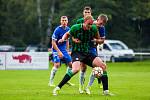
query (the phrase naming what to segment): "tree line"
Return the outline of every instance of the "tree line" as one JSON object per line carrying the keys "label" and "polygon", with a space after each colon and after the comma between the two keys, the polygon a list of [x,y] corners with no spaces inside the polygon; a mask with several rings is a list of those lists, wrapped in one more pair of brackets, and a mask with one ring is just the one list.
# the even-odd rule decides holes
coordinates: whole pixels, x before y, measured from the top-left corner
{"label": "tree line", "polygon": [[64,15],[68,16],[69,20],[69,26],[71,26],[75,23],[77,19],[82,17],[82,11],[85,5],[86,6],[91,6],[92,10],[92,15],[93,15],[95,19],[100,13],[104,13],[108,15],[109,19],[109,20],[106,26],[106,39],[118,39],[124,42],[131,48],[150,48],[150,29],[149,31],[150,23],[150,1],[148,0],[131,0],[127,1],[123,0],[0,0],[0,44],[9,44],[14,45],[20,47],[26,46],[30,44],[38,44],[47,45],[49,41],[50,36],[51,36],[53,31],[60,22],[60,16]]}

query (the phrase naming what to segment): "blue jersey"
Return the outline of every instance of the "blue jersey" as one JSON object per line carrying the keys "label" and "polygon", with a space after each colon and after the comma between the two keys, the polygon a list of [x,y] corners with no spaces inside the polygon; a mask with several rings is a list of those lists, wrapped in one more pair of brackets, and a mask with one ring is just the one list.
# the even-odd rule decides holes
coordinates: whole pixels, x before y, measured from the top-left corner
{"label": "blue jersey", "polygon": [[[67,32],[68,32],[70,28],[68,27],[65,28],[65,30],[62,26],[58,26],[54,31],[53,36],[52,34],[52,39],[56,41],[56,45],[57,45],[60,51],[66,51],[66,41],[62,42],[63,43],[58,43],[58,40],[61,39],[62,39],[63,35]],[[55,51],[57,50],[53,49],[54,52],[57,52]]]}
{"label": "blue jersey", "polygon": [[[101,38],[105,38],[105,28],[106,27],[102,26],[98,28],[99,33],[100,37]],[[90,52],[95,55],[97,55],[97,48],[93,46],[93,47],[90,48]]]}
{"label": "blue jersey", "polygon": [[99,30],[98,28],[99,32],[101,38],[105,38],[105,33],[106,35],[105,31],[105,27],[104,26],[101,26],[100,28],[99,26]]}

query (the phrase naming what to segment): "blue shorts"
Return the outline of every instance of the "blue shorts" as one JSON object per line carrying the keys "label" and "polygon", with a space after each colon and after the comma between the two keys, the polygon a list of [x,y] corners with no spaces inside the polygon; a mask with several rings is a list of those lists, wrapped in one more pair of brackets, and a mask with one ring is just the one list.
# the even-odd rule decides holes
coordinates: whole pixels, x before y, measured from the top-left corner
{"label": "blue shorts", "polygon": [[59,62],[60,64],[62,60],[63,61],[66,63],[68,63],[72,61],[71,57],[68,53],[67,51],[63,51],[62,54],[63,52],[63,58],[60,59],[57,52],[52,52],[53,56],[52,62],[57,63]]}

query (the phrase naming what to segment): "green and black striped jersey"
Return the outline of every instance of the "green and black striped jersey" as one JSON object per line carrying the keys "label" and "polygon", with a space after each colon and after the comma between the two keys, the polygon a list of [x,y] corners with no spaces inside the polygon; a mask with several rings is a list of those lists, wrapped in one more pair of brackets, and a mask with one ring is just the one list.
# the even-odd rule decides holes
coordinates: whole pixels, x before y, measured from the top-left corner
{"label": "green and black striped jersey", "polygon": [[81,18],[77,20],[76,23],[77,24],[85,23],[84,22],[84,18]]}
{"label": "green and black striped jersey", "polygon": [[76,24],[72,26],[69,32],[70,32],[70,35],[74,38],[76,38],[80,40],[82,42],[80,43],[74,43],[72,40],[72,52],[76,52],[74,51],[81,52],[87,52],[88,53],[90,49],[89,50],[90,46],[91,40],[93,40],[94,36],[95,38],[98,32],[96,25],[92,25],[91,29],[89,30],[84,30],[83,28],[83,24]]}
{"label": "green and black striped jersey", "polygon": [[[84,18],[81,18],[77,20],[76,23],[79,24],[84,23]],[[93,47],[96,48],[97,46],[98,45],[93,42],[90,42],[90,47],[93,48]],[[95,20],[94,18],[93,20]],[[95,23],[95,25],[96,25],[96,24]]]}

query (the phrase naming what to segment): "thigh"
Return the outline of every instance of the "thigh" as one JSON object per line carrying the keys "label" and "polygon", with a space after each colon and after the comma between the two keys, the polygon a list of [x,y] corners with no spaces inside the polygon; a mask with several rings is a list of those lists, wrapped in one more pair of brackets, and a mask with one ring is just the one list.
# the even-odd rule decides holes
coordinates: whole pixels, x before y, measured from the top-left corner
{"label": "thigh", "polygon": [[74,61],[72,64],[72,69],[73,73],[77,73],[80,69],[80,61]]}
{"label": "thigh", "polygon": [[101,57],[96,57],[93,61],[93,63],[92,63],[94,67],[100,66],[98,67],[100,67],[104,70],[106,70],[106,64],[102,61],[103,60],[99,58]]}

